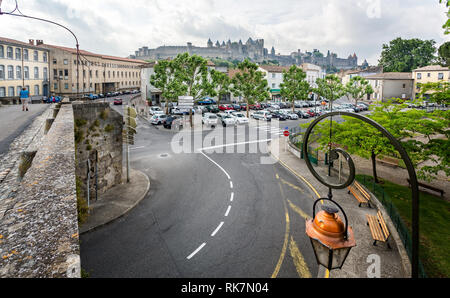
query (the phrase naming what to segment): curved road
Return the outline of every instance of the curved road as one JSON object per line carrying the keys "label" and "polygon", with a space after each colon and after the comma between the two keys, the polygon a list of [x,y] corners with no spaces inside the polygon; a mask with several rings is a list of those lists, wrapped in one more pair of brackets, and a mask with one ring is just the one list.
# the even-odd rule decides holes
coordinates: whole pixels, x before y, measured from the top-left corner
{"label": "curved road", "polygon": [[[131,166],[147,174],[151,180],[151,189],[145,199],[128,214],[112,223],[95,231],[81,236],[81,266],[93,277],[185,277],[232,278],[236,277],[257,278],[280,277],[317,277],[318,269],[310,242],[305,233],[305,215],[311,216],[314,198],[311,192],[304,184],[278,164],[261,164],[260,157],[268,155],[263,153],[252,154],[195,152],[176,154],[172,152],[173,133],[157,129],[140,120],[136,144],[131,149]],[[204,136],[209,132],[199,132]]]}

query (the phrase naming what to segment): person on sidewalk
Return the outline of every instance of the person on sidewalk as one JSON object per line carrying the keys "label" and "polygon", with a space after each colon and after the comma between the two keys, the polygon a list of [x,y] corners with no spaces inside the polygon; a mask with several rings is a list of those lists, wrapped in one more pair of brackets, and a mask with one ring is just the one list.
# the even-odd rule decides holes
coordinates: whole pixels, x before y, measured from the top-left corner
{"label": "person on sidewalk", "polygon": [[22,103],[22,110],[25,111],[25,110],[28,111],[28,104],[29,92],[26,88],[22,88],[22,90],[20,92],[20,99]]}

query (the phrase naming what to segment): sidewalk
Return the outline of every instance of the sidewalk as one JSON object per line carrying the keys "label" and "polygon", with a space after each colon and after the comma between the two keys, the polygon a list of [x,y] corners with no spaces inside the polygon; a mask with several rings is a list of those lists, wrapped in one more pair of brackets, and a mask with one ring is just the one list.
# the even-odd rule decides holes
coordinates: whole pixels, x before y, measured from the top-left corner
{"label": "sidewalk", "polygon": [[[368,267],[373,264],[373,260],[367,258],[371,255],[377,255],[380,259],[380,266],[381,278],[405,278],[410,277],[410,263],[399,236],[382,204],[372,195],[373,201],[376,205],[372,208],[364,207],[358,207],[357,200],[345,190],[333,190],[333,198],[345,211],[347,215],[349,223],[353,230],[357,246],[351,249],[350,253],[341,270],[334,270],[330,272],[330,278],[367,278]],[[279,156],[273,156],[279,160],[282,165],[295,175],[304,183],[308,185],[313,196],[327,197],[328,192],[328,188],[320,183],[311,173],[307,167],[305,162],[297,157],[289,151],[285,151],[285,146],[286,138],[280,138],[279,143]],[[369,227],[367,225],[366,214],[376,215],[379,209],[382,213],[384,218],[388,226],[391,236],[388,241],[392,249],[388,249],[385,243],[377,243],[377,246],[373,246],[373,241]],[[323,178],[326,174],[321,171],[325,169],[320,167],[315,169]]]}
{"label": "sidewalk", "polygon": [[135,207],[142,199],[144,199],[150,188],[150,181],[147,175],[142,172],[135,170],[130,170],[130,183],[126,183],[126,173],[124,176],[122,184],[113,187],[99,197],[97,202],[91,202],[90,207],[90,213],[86,222],[79,227],[79,233],[81,234],[89,232],[97,228],[107,224],[125,214]]}

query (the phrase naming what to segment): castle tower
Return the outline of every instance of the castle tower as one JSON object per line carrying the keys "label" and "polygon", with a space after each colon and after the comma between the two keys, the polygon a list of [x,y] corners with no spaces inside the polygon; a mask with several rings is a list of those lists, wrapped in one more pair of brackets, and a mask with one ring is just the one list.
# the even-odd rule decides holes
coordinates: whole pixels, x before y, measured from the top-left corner
{"label": "castle tower", "polygon": [[271,56],[274,57],[275,55],[275,51],[274,46],[272,46],[271,51]]}
{"label": "castle tower", "polygon": [[218,40],[217,39],[215,46],[219,48],[220,48],[220,44]]}
{"label": "castle tower", "polygon": [[212,48],[213,46],[213,41],[212,43],[211,39],[208,39],[207,46],[208,48]]}

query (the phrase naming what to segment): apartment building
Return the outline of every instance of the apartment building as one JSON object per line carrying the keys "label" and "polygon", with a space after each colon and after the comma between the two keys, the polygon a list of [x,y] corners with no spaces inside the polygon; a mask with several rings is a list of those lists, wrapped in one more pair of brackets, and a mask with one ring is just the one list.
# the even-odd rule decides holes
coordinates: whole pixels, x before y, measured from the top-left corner
{"label": "apartment building", "polygon": [[20,95],[20,90],[24,87],[28,89],[31,97],[37,97],[48,96],[49,92],[49,50],[35,46],[34,41],[31,40],[27,43],[7,38],[0,37],[0,97],[16,97]]}
{"label": "apartment building", "polygon": [[[414,99],[418,97],[420,92],[421,92],[420,85],[426,83],[432,82],[434,83],[442,81],[446,82],[450,82],[450,67],[445,67],[438,65],[431,65],[416,69],[412,71],[412,75],[414,82],[413,93]],[[427,94],[424,95],[427,97]]]}
{"label": "apartment building", "polygon": [[54,94],[73,97],[77,94],[96,94],[116,91],[133,90],[140,89],[141,85],[141,78],[140,67],[146,63],[146,61],[118,57],[92,53],[81,49],[77,55],[77,49],[46,44],[41,40],[37,40],[37,47],[48,50],[50,54],[49,62],[50,68],[50,77],[52,81],[50,88],[51,94]]}
{"label": "apartment building", "polygon": [[369,81],[375,93],[367,96],[367,100],[388,100],[394,98],[398,98],[406,100],[412,98],[413,94],[413,81],[412,73],[408,72],[390,72],[386,73],[381,73],[373,75],[365,76],[365,79]]}

